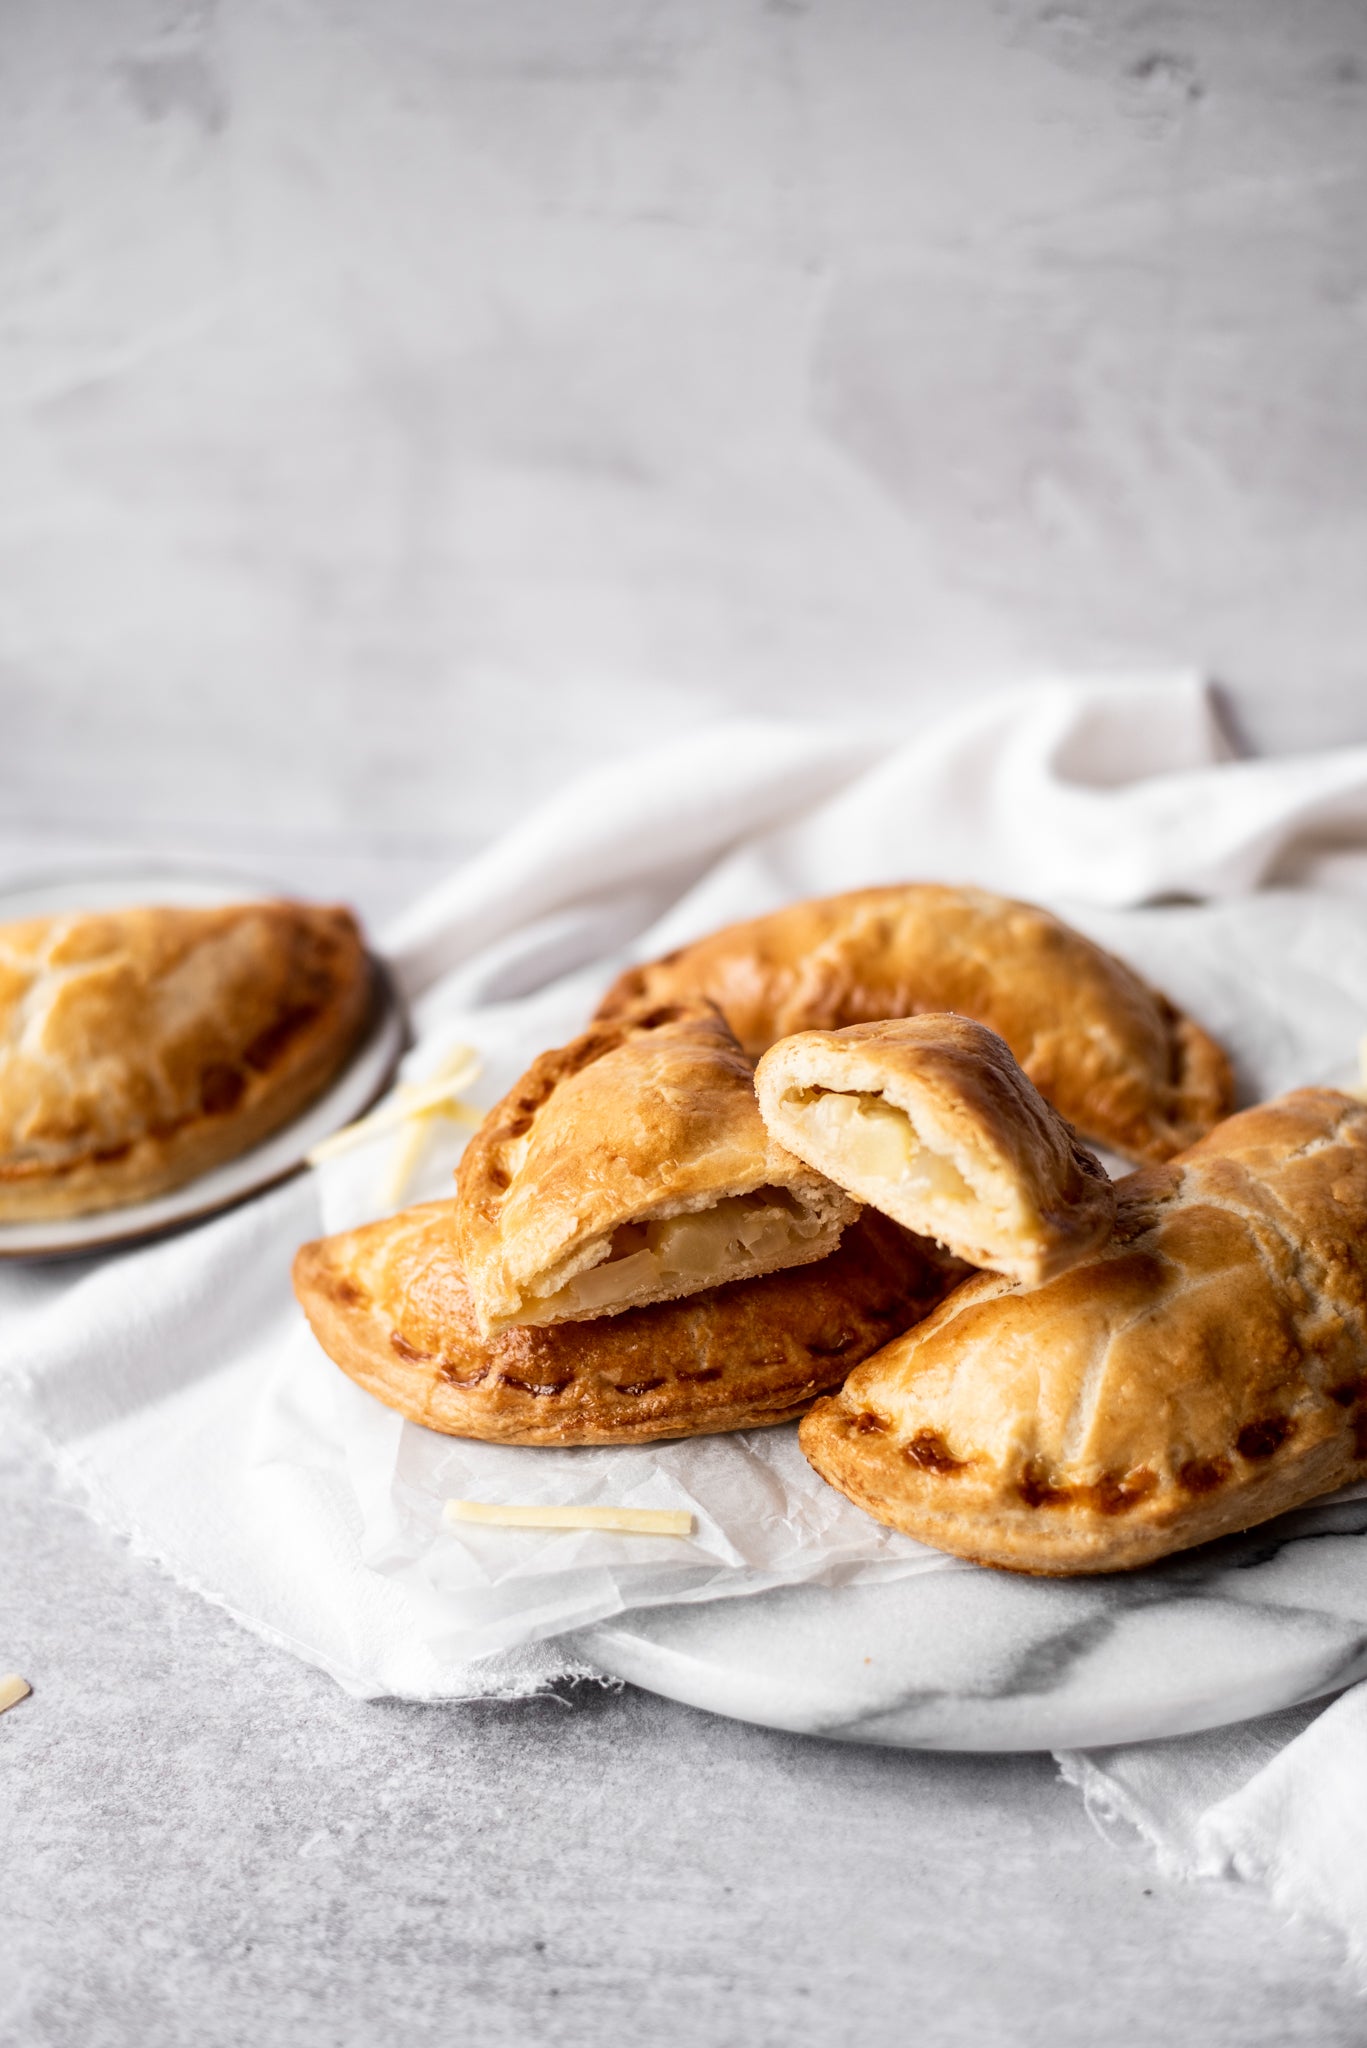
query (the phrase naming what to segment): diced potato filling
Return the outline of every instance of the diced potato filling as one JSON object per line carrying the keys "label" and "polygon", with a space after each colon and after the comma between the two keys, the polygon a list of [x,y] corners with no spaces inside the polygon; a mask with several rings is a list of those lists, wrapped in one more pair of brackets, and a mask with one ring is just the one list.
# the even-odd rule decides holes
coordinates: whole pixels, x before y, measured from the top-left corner
{"label": "diced potato filling", "polygon": [[907,1115],[878,1095],[869,1093],[847,1094],[820,1091],[799,1105],[803,1122],[846,1167],[852,1179],[893,1184],[907,1197],[951,1204],[974,1203],[980,1198],[950,1159],[924,1146]]}
{"label": "diced potato filling", "polygon": [[741,1196],[723,1198],[707,1210],[620,1227],[614,1234],[608,1259],[580,1274],[536,1305],[557,1315],[579,1314],[686,1280],[699,1288],[785,1262],[785,1255],[819,1231],[821,1220],[784,1190],[768,1186]]}

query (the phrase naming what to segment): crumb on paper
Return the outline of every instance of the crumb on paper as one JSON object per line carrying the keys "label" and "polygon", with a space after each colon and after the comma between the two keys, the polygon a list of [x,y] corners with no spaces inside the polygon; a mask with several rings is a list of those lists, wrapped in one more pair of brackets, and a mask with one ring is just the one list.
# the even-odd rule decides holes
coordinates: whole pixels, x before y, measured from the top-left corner
{"label": "crumb on paper", "polygon": [[27,1680],[17,1674],[0,1675],[0,1714],[12,1707],[31,1694],[32,1689]]}

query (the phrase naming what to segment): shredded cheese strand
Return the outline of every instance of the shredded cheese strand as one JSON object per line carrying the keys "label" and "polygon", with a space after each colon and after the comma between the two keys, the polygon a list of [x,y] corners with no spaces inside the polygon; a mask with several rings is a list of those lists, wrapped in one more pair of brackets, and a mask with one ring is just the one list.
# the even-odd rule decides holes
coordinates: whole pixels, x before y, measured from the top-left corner
{"label": "shredded cheese strand", "polygon": [[446,1520],[510,1528],[539,1528],[565,1530],[592,1529],[627,1534],[687,1537],[693,1534],[694,1517],[684,1511],[579,1506],[511,1506],[462,1500],[448,1500],[443,1508]]}
{"label": "shredded cheese strand", "polygon": [[1355,1084],[1345,1084],[1339,1091],[1361,1102],[1367,1102],[1367,1036],[1363,1036],[1359,1046],[1359,1078]]}
{"label": "shredded cheese strand", "polygon": [[30,1695],[32,1689],[28,1682],[17,1674],[0,1676],[0,1714]]}
{"label": "shredded cheese strand", "polygon": [[397,1145],[378,1195],[381,1207],[395,1207],[400,1203],[419,1164],[432,1132],[432,1127],[438,1118],[450,1118],[476,1129],[483,1120],[481,1114],[463,1103],[449,1102],[434,1108],[429,1107],[414,1114],[402,1127]]}
{"label": "shredded cheese strand", "polygon": [[377,1200],[382,1209],[394,1208],[399,1205],[419,1165],[429,1139],[431,1112],[414,1116],[402,1127],[386,1173],[378,1191]]}
{"label": "shredded cheese strand", "polygon": [[482,1120],[476,1111],[457,1100],[458,1094],[478,1077],[482,1062],[472,1048],[459,1046],[431,1079],[418,1084],[401,1084],[391,1099],[371,1114],[335,1132],[310,1150],[306,1157],[309,1165],[316,1165],[357,1148],[430,1112],[443,1111],[475,1124]]}

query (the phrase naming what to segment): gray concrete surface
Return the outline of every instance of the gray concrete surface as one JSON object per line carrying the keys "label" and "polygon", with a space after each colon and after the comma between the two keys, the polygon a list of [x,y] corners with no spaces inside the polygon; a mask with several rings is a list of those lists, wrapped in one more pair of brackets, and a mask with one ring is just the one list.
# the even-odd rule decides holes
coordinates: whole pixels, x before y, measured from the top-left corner
{"label": "gray concrete surface", "polygon": [[1363,2039],[1367,2005],[1342,1987],[1320,1940],[1282,1925],[1251,1891],[1169,1885],[1140,1849],[1103,1842],[1046,1759],[928,1757],[822,1744],[730,1723],[634,1692],[577,1687],[560,1699],[455,1710],[360,1704],[141,1565],[100,1534],[27,1457],[0,1454],[4,1655],[32,1678],[35,1694],[0,1721],[0,2038],[7,2048],[369,2047],[377,2043],[652,2044],[721,2048],[740,2043],[1156,2048],[1198,2041],[1216,2048],[1334,2048]]}

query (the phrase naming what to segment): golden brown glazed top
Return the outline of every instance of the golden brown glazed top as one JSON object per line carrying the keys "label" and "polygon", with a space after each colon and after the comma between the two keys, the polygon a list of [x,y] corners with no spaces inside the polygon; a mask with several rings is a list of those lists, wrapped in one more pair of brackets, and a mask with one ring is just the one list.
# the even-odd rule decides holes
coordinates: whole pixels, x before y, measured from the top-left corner
{"label": "golden brown glazed top", "polygon": [[927,1322],[870,1360],[804,1424],[804,1447],[821,1472],[880,1517],[947,1549],[1026,1570],[1115,1570],[1253,1523],[1358,1476],[1367,1452],[1367,1106],[1329,1090],[1303,1090],[1235,1116],[1172,1164],[1143,1170],[1120,1184],[1117,1230],[1106,1250],[1034,1289],[985,1275],[960,1287]]}
{"label": "golden brown glazed top", "polygon": [[627,970],[608,992],[598,1014],[611,1019],[632,1004],[705,996],[718,1005],[747,1051],[756,1055],[793,1033],[940,1011],[954,1011],[999,1033],[1040,1093],[1086,1136],[1138,1159],[1163,1160],[1197,1139],[1233,1106],[1232,1079],[1226,1056],[1203,1030],[1123,963],[1042,909],[976,889],[907,883],[812,900],[718,932],[656,962]]}
{"label": "golden brown glazed top", "polygon": [[213,909],[147,908],[40,918],[0,926],[0,1188],[23,1189],[118,1166],[139,1150],[165,1148],[197,1127],[241,1116],[316,1053],[318,1042],[344,1024],[348,1037],[363,1014],[370,972],[354,921],[347,910],[265,901]]}
{"label": "golden brown glazed top", "polygon": [[451,1434],[507,1443],[563,1445],[649,1441],[766,1425],[796,1416],[857,1363],[934,1306],[962,1270],[881,1217],[861,1218],[849,1228],[837,1250],[821,1262],[593,1321],[514,1327],[492,1338],[481,1337],[460,1267],[452,1202],[421,1205],[383,1221],[303,1247],[295,1260],[294,1287],[322,1346],[343,1370],[382,1401],[417,1422]]}
{"label": "golden brown glazed top", "polygon": [[554,1286],[599,1262],[614,1232],[645,1221],[705,1211],[723,1199],[763,1188],[787,1189],[821,1220],[821,1230],[803,1242],[803,1257],[828,1251],[855,1210],[847,1198],[768,1138],[755,1098],[751,1065],[715,1007],[704,1002],[661,1005],[594,1026],[568,1045],[545,1052],[487,1117],[465,1151],[458,1170],[458,1222],[463,1267],[486,1333],[513,1321],[536,1320],[535,1306]]}

